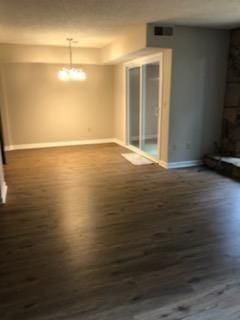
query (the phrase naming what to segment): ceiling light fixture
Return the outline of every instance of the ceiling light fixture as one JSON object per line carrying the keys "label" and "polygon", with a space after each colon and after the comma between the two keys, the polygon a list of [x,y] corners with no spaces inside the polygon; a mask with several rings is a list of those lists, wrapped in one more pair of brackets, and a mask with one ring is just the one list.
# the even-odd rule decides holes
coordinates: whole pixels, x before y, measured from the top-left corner
{"label": "ceiling light fixture", "polygon": [[69,47],[68,45],[69,51],[69,68],[62,68],[58,73],[58,78],[62,81],[82,81],[86,80],[86,73],[81,69],[75,68],[73,67],[72,58],[72,44],[75,43],[76,43],[72,38],[68,38],[66,39],[69,43]]}

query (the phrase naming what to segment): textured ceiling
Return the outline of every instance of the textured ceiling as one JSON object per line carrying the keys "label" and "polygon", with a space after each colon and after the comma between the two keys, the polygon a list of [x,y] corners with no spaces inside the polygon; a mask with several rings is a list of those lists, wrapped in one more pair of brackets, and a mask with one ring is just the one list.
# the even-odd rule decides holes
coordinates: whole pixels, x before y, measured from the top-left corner
{"label": "textured ceiling", "polygon": [[71,36],[79,41],[79,46],[92,47],[102,47],[110,42],[127,28],[138,24],[157,21],[174,24],[228,28],[237,26],[240,22],[240,0],[0,0],[0,43],[42,44],[49,45],[65,45],[65,38]]}

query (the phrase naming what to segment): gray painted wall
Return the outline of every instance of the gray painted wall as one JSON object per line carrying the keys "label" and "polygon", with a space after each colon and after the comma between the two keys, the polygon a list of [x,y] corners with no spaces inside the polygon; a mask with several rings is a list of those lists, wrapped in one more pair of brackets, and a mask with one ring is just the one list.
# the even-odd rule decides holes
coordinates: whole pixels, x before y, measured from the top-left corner
{"label": "gray painted wall", "polygon": [[203,155],[209,152],[213,152],[215,148],[214,143],[220,141],[222,122],[222,114],[224,102],[225,83],[227,66],[227,60],[229,44],[229,32],[222,30],[216,30],[200,28],[178,27],[174,27],[174,34],[171,38],[166,36],[160,37],[154,36],[153,28],[155,24],[149,24],[147,45],[151,47],[168,48],[173,49],[172,74],[172,81],[169,132],[169,143],[168,162],[185,161],[202,159]]}

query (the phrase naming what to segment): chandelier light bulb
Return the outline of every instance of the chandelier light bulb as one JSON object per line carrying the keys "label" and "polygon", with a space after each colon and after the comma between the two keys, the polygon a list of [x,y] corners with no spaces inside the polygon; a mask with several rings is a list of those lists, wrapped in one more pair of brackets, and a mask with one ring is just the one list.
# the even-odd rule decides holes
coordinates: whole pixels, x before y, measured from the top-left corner
{"label": "chandelier light bulb", "polygon": [[86,80],[86,74],[83,70],[79,69],[77,69],[73,68],[69,70],[69,75],[71,80],[76,81],[82,81]]}
{"label": "chandelier light bulb", "polygon": [[68,81],[70,80],[68,70],[65,68],[61,69],[58,73],[58,76],[59,80],[64,81]]}
{"label": "chandelier light bulb", "polygon": [[63,68],[58,72],[58,76],[59,80],[64,81],[82,81],[86,80],[87,77],[85,72],[81,69],[71,68]]}

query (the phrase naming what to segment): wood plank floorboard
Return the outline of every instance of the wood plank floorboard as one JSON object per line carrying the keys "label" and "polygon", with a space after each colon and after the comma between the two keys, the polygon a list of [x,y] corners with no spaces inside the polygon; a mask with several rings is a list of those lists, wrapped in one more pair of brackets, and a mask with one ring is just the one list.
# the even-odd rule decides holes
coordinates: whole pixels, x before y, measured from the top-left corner
{"label": "wood plank floorboard", "polygon": [[125,149],[114,144],[13,151],[7,153],[6,178],[9,189],[7,204],[0,207],[0,320],[155,320],[159,319],[176,320],[222,320],[240,319],[240,224],[240,187],[239,183],[203,168],[165,170],[157,165],[133,166],[121,156]]}

